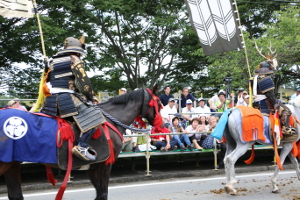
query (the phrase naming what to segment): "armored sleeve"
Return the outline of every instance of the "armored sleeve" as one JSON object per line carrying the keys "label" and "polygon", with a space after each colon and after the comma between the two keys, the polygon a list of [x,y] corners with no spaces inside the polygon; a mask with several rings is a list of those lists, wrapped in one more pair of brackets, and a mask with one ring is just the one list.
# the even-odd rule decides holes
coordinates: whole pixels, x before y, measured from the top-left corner
{"label": "armored sleeve", "polygon": [[92,86],[90,80],[87,75],[84,69],[84,62],[80,60],[77,56],[72,55],[71,58],[72,63],[71,68],[72,71],[75,77],[75,84],[79,91],[87,97],[87,99],[92,100],[93,98],[93,91]]}

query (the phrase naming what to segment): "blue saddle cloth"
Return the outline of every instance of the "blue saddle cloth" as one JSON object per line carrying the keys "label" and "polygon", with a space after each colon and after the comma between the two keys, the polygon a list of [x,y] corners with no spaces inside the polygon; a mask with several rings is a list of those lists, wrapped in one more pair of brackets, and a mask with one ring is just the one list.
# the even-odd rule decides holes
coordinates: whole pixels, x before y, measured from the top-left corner
{"label": "blue saddle cloth", "polygon": [[[220,140],[221,140],[222,136],[223,136],[224,130],[228,121],[229,115],[230,114],[233,116],[235,120],[240,136],[242,144],[243,143],[248,143],[244,141],[243,141],[241,136],[242,132],[242,118],[241,113],[239,109],[235,109],[230,113],[230,112],[230,110],[225,111],[222,115],[216,127],[211,135],[216,138]],[[271,138],[270,140],[269,128],[270,124],[269,119],[267,116],[263,116],[264,120],[264,133],[266,140],[267,141],[263,143],[266,144],[273,144]]]}
{"label": "blue saddle cloth", "polygon": [[23,161],[41,163],[52,163],[57,164],[56,143],[56,134],[58,126],[56,120],[52,118],[36,115],[29,112],[24,111],[16,109],[5,109],[0,111],[0,161],[5,162],[19,161],[21,162]]}

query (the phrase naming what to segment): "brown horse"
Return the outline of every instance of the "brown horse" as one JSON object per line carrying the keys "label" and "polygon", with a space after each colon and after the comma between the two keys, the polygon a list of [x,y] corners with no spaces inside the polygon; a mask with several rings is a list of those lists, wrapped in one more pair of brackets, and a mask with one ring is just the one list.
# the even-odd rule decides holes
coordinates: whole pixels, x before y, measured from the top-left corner
{"label": "brown horse", "polygon": [[[103,110],[111,116],[123,124],[130,125],[136,117],[140,115],[148,120],[151,125],[155,122],[154,121],[159,119],[160,102],[158,98],[155,94],[155,88],[153,91],[148,89],[140,89],[111,99],[98,105]],[[0,174],[5,176],[8,193],[8,198],[11,200],[23,200],[23,197],[21,187],[20,162],[10,162],[8,163],[0,162]],[[96,196],[95,200],[106,200],[108,197],[108,186],[111,169],[111,164],[106,165],[102,161],[101,163],[91,164],[88,170],[88,174],[91,181],[96,190]],[[118,134],[111,129],[109,129],[109,133],[112,140],[115,157],[117,158],[122,148],[122,142]],[[114,125],[120,133],[124,133],[126,129],[107,118],[107,121]],[[56,166],[51,165],[51,167],[58,167],[58,165]]]}

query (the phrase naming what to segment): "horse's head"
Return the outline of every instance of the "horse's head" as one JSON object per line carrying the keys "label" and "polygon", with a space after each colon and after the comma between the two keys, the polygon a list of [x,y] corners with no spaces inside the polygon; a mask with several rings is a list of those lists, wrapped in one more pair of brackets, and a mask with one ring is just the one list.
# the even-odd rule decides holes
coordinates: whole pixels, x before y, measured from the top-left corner
{"label": "horse's head", "polygon": [[144,101],[141,113],[141,116],[147,119],[151,126],[162,126],[162,118],[160,114],[160,110],[162,109],[162,105],[158,96],[155,94],[157,89],[155,87],[153,90],[147,89],[143,89],[144,91]]}

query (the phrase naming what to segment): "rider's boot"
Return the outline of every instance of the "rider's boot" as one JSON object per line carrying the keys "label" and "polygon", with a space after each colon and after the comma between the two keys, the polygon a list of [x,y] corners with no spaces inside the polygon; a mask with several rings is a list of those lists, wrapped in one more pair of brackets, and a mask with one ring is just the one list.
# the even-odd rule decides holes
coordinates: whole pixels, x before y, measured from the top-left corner
{"label": "rider's boot", "polygon": [[88,143],[91,138],[91,137],[95,131],[95,129],[92,129],[88,131],[82,134],[82,135],[78,140],[78,145],[74,146],[72,150],[72,153],[78,157],[83,160],[89,161],[94,160],[96,160],[97,154],[97,153],[92,147],[88,145]]}
{"label": "rider's boot", "polygon": [[279,111],[281,117],[280,118],[281,123],[282,127],[282,134],[287,137],[296,135],[296,129],[290,126],[289,119],[290,121],[290,114],[291,116],[290,112],[284,109],[283,110],[282,109],[280,113]]}

